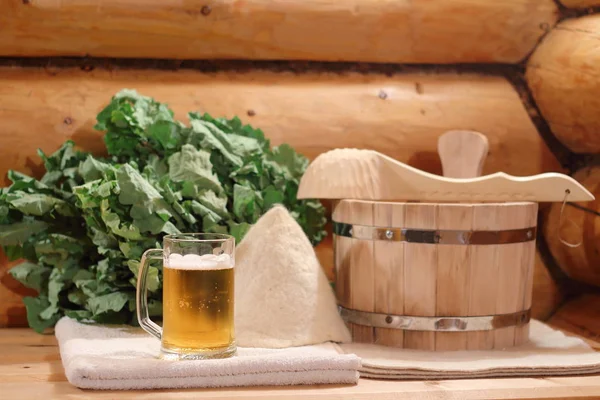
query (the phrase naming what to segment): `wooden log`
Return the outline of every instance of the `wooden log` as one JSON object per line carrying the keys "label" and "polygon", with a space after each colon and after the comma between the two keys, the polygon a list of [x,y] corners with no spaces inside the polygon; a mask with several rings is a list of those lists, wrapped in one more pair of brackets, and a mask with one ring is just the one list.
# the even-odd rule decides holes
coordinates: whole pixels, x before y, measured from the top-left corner
{"label": "wooden log", "polygon": [[[0,68],[0,184],[7,185],[6,172],[10,168],[39,177],[43,171],[36,151],[38,147],[48,153],[55,151],[66,139],[73,139],[81,148],[98,153],[104,152],[103,133],[92,130],[96,115],[108,102],[112,94],[123,88],[134,88],[172,106],[178,119],[185,120],[185,113],[194,110],[206,111],[216,116],[240,116],[245,121],[263,129],[274,145],[286,142],[310,158],[336,147],[371,148],[426,171],[441,174],[441,166],[435,150],[439,135],[448,130],[460,128],[476,130],[485,134],[490,142],[490,154],[484,168],[484,174],[501,171],[517,175],[531,175],[547,171],[557,171],[561,168],[538,134],[514,89],[504,78],[491,76],[442,74],[438,75],[403,74],[389,77],[376,74],[301,74],[264,72],[204,74],[192,71],[97,70],[86,72],[75,69],[46,70]],[[8,303],[0,302],[0,322],[8,319],[7,307],[15,311],[16,297]],[[6,277],[2,281],[0,299],[8,292],[14,292],[15,282]],[[21,306],[11,318],[24,318]],[[6,264],[0,261],[0,274],[5,274]]]}
{"label": "wooden log", "polygon": [[560,308],[556,313],[549,321],[550,324],[562,330],[591,339],[596,342],[600,342],[600,294],[584,294],[572,300]]}
{"label": "wooden log", "polygon": [[440,63],[491,62],[518,63],[530,53],[546,30],[556,22],[557,10],[552,0],[514,0],[507,2],[492,0],[418,0],[409,2],[393,0],[376,1],[372,0],[303,0],[189,1],[159,0],[123,2],[117,0],[81,1],[74,2],[2,0],[0,55],[23,56],[84,56],[177,59],[252,59],[393,62],[398,63]]}
{"label": "wooden log", "polygon": [[532,318],[544,321],[551,317],[562,303],[565,296],[564,292],[550,274],[539,252],[535,252],[534,271],[531,308],[532,310]]}
{"label": "wooden log", "polygon": [[600,16],[599,14],[564,21],[550,32],[533,54],[528,63],[526,76],[529,87],[542,114],[559,140],[571,150],[580,153],[600,153],[600,120],[597,113],[600,108],[600,52],[597,51],[600,46]]}
{"label": "wooden log", "polygon": [[600,1],[598,0],[560,0],[560,1],[565,7],[572,8],[587,8],[600,6]]}
{"label": "wooden log", "polygon": [[0,176],[4,177],[10,167],[26,173],[40,174],[37,147],[47,152],[55,151],[67,138],[88,150],[100,153],[104,148],[103,133],[92,130],[96,115],[117,91],[123,88],[134,88],[172,106],[178,119],[186,120],[186,112],[194,110],[206,111],[216,116],[241,116],[243,120],[263,129],[274,145],[286,142],[310,158],[330,149],[340,147],[370,148],[429,172],[442,173],[435,149],[439,135],[460,126],[484,133],[490,141],[490,153],[483,170],[484,174],[500,171],[515,175],[533,175],[541,172],[561,170],[559,165],[538,134],[514,89],[503,77],[445,74],[439,75],[402,74],[393,76],[350,74],[301,74],[264,72],[203,74],[191,71],[97,70],[88,73],[73,69],[49,71],[37,69],[4,69],[0,70],[0,118],[3,122],[0,131]]}
{"label": "wooden log", "polygon": [[[572,278],[593,285],[600,286],[600,217],[596,214],[600,212],[600,166],[583,168],[572,176],[583,184],[587,189],[595,195],[596,200],[592,202],[575,203],[564,207],[562,221],[560,214],[562,204],[556,203],[551,206],[543,225],[543,233],[551,253],[561,268]],[[569,247],[561,242],[561,238],[566,242],[574,244],[581,242],[579,247]]]}

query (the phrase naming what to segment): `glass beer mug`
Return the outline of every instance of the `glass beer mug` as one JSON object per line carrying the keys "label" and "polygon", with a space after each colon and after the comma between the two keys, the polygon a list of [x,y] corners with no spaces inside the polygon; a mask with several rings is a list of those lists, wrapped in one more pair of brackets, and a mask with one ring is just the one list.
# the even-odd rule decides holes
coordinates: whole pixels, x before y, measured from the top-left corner
{"label": "glass beer mug", "polygon": [[[231,357],[236,351],[234,332],[234,270],[235,240],[232,236],[221,234],[193,234],[166,235],[163,240],[163,249],[150,249],[143,254],[138,275],[136,297],[138,321],[141,327],[147,332],[161,340],[161,358],[172,360],[185,360],[219,358]],[[147,274],[150,259],[163,259],[163,323],[162,328],[149,319],[147,299]]]}

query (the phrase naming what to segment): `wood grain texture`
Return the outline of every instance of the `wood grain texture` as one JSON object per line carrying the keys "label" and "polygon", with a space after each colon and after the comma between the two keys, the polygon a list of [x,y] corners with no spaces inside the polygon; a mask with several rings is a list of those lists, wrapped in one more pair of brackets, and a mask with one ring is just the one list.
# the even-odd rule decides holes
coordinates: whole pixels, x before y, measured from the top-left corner
{"label": "wood grain texture", "polygon": [[7,364],[0,364],[0,391],[2,398],[23,400],[52,399],[141,399],[152,400],[175,399],[216,399],[233,398],[241,400],[261,399],[318,400],[328,398],[362,400],[378,399],[385,400],[406,400],[420,398],[431,400],[459,399],[464,400],[495,400],[499,399],[526,400],[563,400],[568,399],[587,400],[596,399],[600,389],[600,381],[597,376],[581,377],[558,377],[549,379],[529,378],[486,379],[430,381],[395,381],[360,379],[356,386],[334,385],[238,388],[132,391],[98,391],[78,389],[67,382],[61,362],[56,339],[51,335],[39,335],[28,329],[0,329],[0,355],[9,352],[21,355]]}
{"label": "wood grain texture", "polygon": [[[436,312],[438,279],[437,274],[438,246],[415,243],[405,243],[404,254],[404,305],[405,315],[412,316],[435,316]],[[405,226],[417,229],[435,228],[437,224],[437,206],[433,204],[426,205],[406,203],[405,208]],[[404,347],[428,350],[435,350],[436,332],[406,331],[404,335]]]}
{"label": "wood grain texture", "polygon": [[[336,254],[336,270],[338,274],[336,278],[336,285],[341,287],[337,289],[338,301],[343,307],[372,312],[375,310],[376,295],[375,291],[374,242],[352,238],[335,236]],[[333,207],[333,221],[348,221],[352,224],[373,225],[374,208],[372,202],[352,202],[340,201]],[[348,323],[354,341],[369,343],[374,342],[374,332],[372,327]]]}
{"label": "wood grain texture", "polygon": [[517,202],[521,201],[550,202],[562,201],[566,192],[570,193],[570,199],[578,201],[589,201],[595,197],[579,183],[568,175],[552,172],[524,177],[518,177],[499,172],[481,177],[465,178],[460,179],[445,177],[422,171],[374,150],[341,148],[333,150],[320,155],[309,165],[300,182],[297,195],[301,199],[348,199],[386,201],[469,202],[473,203],[490,202]]}
{"label": "wood grain texture", "polygon": [[[436,315],[443,316],[469,316],[470,294],[468,289],[470,285],[470,257],[474,246],[456,245],[437,245],[436,298]],[[458,204],[445,204],[437,208],[437,227],[441,230],[472,230],[473,209],[472,205]],[[435,351],[443,351],[466,350],[468,335],[463,332],[435,332]]]}
{"label": "wood grain texture", "polygon": [[[336,242],[341,239],[343,244],[350,240],[351,248],[345,257],[337,257],[337,270],[350,270],[351,282],[348,289],[345,280],[338,276],[336,285],[341,285],[345,303],[350,298],[351,308],[362,311],[422,317],[482,316],[513,313],[531,308],[535,258],[535,240],[520,243],[467,245],[420,243],[416,241],[391,241],[373,236],[370,230],[374,227],[395,229],[440,230],[480,230],[495,231],[535,227],[537,222],[537,203],[454,204],[432,203],[388,203],[345,199],[338,202],[334,212],[334,221],[352,225],[352,238],[336,236]],[[400,347],[425,350],[447,351],[468,349],[475,350],[512,347],[528,340],[528,324],[520,327],[513,326],[480,332],[443,332],[404,330],[403,341],[390,329],[381,330],[383,334],[380,343]],[[371,339],[372,329],[353,326],[354,341],[372,343],[381,337],[376,334]],[[399,217],[394,220],[394,210]]]}
{"label": "wood grain texture", "polygon": [[486,137],[480,133],[472,131],[460,131],[454,130],[445,133],[438,139],[438,153],[442,162],[443,174],[445,177],[458,178],[471,178],[480,176],[489,150],[489,143]]}
{"label": "wood grain texture", "polygon": [[[333,258],[334,265],[331,267],[334,272],[334,287],[336,292],[336,296],[338,304],[347,308],[352,308],[351,287],[351,278],[352,260],[351,256],[352,238],[337,236],[333,237],[331,233],[332,238],[334,259]],[[332,205],[332,218],[334,221],[347,215],[351,215],[351,209],[350,204],[343,202],[334,202]],[[326,261],[319,257],[322,267]],[[326,265],[325,270],[327,271]]]}
{"label": "wood grain texture", "polygon": [[[527,310],[532,308],[532,294],[534,282],[534,278],[536,265],[535,261],[536,253],[536,242],[520,243],[521,251],[521,257],[518,263],[519,267],[518,276],[525,281],[518,287],[517,298],[517,303],[516,310]],[[521,214],[517,217],[520,221],[528,226],[537,226],[538,216],[538,204],[534,203],[523,209]],[[527,324],[515,327],[515,334],[514,345],[517,346],[529,341],[530,324]]]}
{"label": "wood grain texture", "polygon": [[[350,287],[351,307],[356,310],[374,312],[375,308],[375,289],[374,246],[373,241],[368,241],[352,238],[350,253],[351,262]],[[350,215],[343,218],[342,220],[349,220],[353,224],[369,226],[373,226],[373,203],[369,202],[352,202],[350,205]],[[352,327],[352,333],[353,341],[367,343],[374,343],[374,332],[373,327],[354,324]]]}
{"label": "wood grain texture", "polygon": [[518,63],[529,54],[547,28],[555,25],[557,10],[552,0],[514,0],[507,2],[492,0],[377,0],[289,0],[165,1],[159,0],[122,2],[117,0],[77,1],[70,2],[2,0],[0,55],[25,56],[49,56],[53,55],[177,59],[253,59],[392,62],[401,63]]}
{"label": "wood grain texture", "polygon": [[[404,242],[396,242],[374,241],[374,256],[375,294],[375,312],[387,314],[404,315],[404,287],[403,283],[404,269]],[[404,219],[405,209],[402,203],[382,203],[373,204],[374,209],[373,222],[375,226],[383,227],[404,226]],[[375,343],[389,346],[402,347],[404,342],[404,332],[398,329],[374,328],[375,336]]]}
{"label": "wood grain texture", "polygon": [[[473,316],[490,315],[491,310],[496,310],[496,300],[499,290],[497,278],[499,274],[499,246],[489,245],[487,246],[474,246],[471,252],[469,285],[470,299],[468,315]],[[480,205],[473,209],[472,230],[494,230],[499,223],[495,205]],[[494,349],[494,331],[483,331],[481,332],[467,332],[467,346],[468,350],[489,349]]]}
{"label": "wood grain texture", "polygon": [[600,107],[600,98],[597,94],[600,90],[600,14],[573,19],[569,19],[562,22],[548,34],[529,60],[527,67],[526,78],[534,98],[544,117],[559,140],[574,152],[585,153],[600,153],[600,120],[597,116],[597,111]]}
{"label": "wood grain texture", "polygon": [[[531,310],[532,308],[532,318],[545,321],[554,313],[563,302],[565,298],[565,292],[552,277],[539,252],[536,250],[535,255]],[[333,235],[330,233],[325,240],[318,245],[315,249],[319,260],[323,269],[331,282],[335,282],[335,264]],[[390,302],[390,306],[397,306],[397,311],[389,311],[398,314],[402,314],[403,310],[403,305],[400,298]],[[14,311],[22,309],[22,306],[19,295],[15,295],[14,300],[15,307],[19,307]],[[21,325],[25,324],[24,315],[21,310],[18,314],[23,322]],[[394,213],[394,218],[404,218],[400,213]],[[403,250],[396,249],[396,254],[400,255],[403,254]],[[394,282],[400,282],[400,277],[393,277]],[[393,226],[399,226],[400,222],[395,222]],[[381,255],[375,250],[376,258]],[[393,261],[397,264],[400,260]],[[342,282],[346,281],[340,277]],[[345,240],[340,237],[339,240]]]}
{"label": "wood grain texture", "polygon": [[[191,71],[99,70],[84,72],[77,69],[34,69],[0,68],[0,174],[2,186],[9,184],[5,174],[10,168],[39,177],[43,171],[36,151],[39,147],[47,153],[54,152],[66,139],[73,139],[80,148],[100,154],[104,151],[103,133],[92,130],[96,115],[109,101],[111,96],[122,88],[134,88],[172,106],[178,119],[186,120],[186,112],[194,110],[207,111],[216,116],[239,116],[246,122],[263,129],[274,145],[286,142],[310,158],[337,147],[372,148],[427,171],[441,173],[435,149],[438,136],[447,130],[459,127],[479,130],[489,136],[492,153],[483,172],[503,171],[528,175],[544,171],[558,170],[559,166],[539,136],[511,85],[504,78],[472,75],[373,75],[302,74],[262,72],[205,74]],[[0,325],[26,322],[19,292],[24,290],[6,274],[7,265],[0,258]],[[384,100],[379,96],[382,91],[388,96]],[[320,248],[331,253],[331,247]]]}
{"label": "wood grain texture", "polygon": [[[589,190],[596,195],[596,200],[592,202],[577,202],[572,205],[565,205],[561,221],[560,215],[562,204],[557,203],[552,205],[549,212],[545,216],[543,227],[543,234],[550,250],[558,265],[572,278],[593,285],[600,286],[600,216],[593,213],[600,213],[600,167],[586,167],[572,175]],[[581,242],[580,247],[569,247],[561,242],[561,238],[568,243],[576,244]],[[587,208],[589,211],[582,210],[576,206]]]}
{"label": "wood grain texture", "polygon": [[[439,135],[451,129],[468,128],[484,133],[489,139],[491,153],[484,168],[484,174],[501,171],[517,175],[531,175],[542,172],[559,170],[559,165],[538,134],[514,89],[503,77],[446,74],[442,75],[405,74],[388,77],[376,74],[302,74],[261,72],[205,74],[191,71],[96,70],[89,72],[71,69],[62,70],[18,69],[0,68],[0,118],[3,122],[0,132],[0,176],[4,177],[7,170],[13,168],[29,173],[40,173],[37,147],[52,153],[67,139],[73,139],[85,149],[100,153],[104,148],[101,132],[93,131],[96,114],[109,102],[112,95],[123,88],[133,88],[171,106],[179,120],[187,121],[186,112],[196,110],[205,111],[217,116],[239,116],[245,121],[263,129],[274,145],[288,143],[311,159],[324,152],[339,147],[370,148],[426,171],[442,173],[435,150]],[[382,91],[388,96],[384,99],[378,97]],[[255,115],[249,118],[250,109]]]}
{"label": "wood grain texture", "polygon": [[544,321],[550,318],[553,314],[563,302],[565,298],[565,292],[552,277],[541,256],[538,250],[535,254],[531,309],[533,318]]}
{"label": "wood grain texture", "polygon": [[572,8],[586,8],[600,6],[600,1],[598,0],[560,0],[560,4],[561,2],[565,7]]}
{"label": "wood grain texture", "polygon": [[553,317],[549,321],[550,324],[562,330],[596,341],[600,341],[600,294],[584,294],[570,301],[559,309]]}
{"label": "wood grain texture", "polygon": [[[535,241],[498,246],[498,251],[496,259],[498,271],[496,279],[497,284],[496,301],[496,314],[511,313],[522,310],[525,304],[531,302],[528,298],[531,294],[524,291],[530,287],[528,281],[533,273],[533,249],[535,249]],[[503,229],[514,229],[535,225],[537,221],[537,203],[524,203],[522,207],[511,207],[507,205],[496,208],[498,228]],[[494,341],[494,348],[503,348],[521,344],[527,337],[526,333],[520,332],[517,336],[517,327],[508,327],[495,330]]]}

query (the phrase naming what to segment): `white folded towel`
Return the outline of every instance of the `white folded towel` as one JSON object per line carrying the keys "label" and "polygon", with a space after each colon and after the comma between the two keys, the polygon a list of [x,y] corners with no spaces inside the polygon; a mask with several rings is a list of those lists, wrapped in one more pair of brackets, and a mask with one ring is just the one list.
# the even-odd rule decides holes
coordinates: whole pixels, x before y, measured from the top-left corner
{"label": "white folded towel", "polygon": [[537,320],[531,320],[530,341],[520,346],[486,351],[459,351],[437,352],[393,348],[370,344],[353,343],[340,345],[344,352],[358,355],[362,358],[361,377],[402,380],[417,379],[452,379],[506,377],[531,377],[600,374],[600,352],[596,352],[580,338],[566,336],[562,331],[555,330]]}
{"label": "white folded towel", "polygon": [[157,359],[160,342],[139,329],[126,326],[107,326],[82,324],[64,316],[57,324],[55,331],[66,376],[70,383],[81,388],[96,389],[142,389],[279,385],[326,384],[354,384],[358,381],[360,360],[357,356],[341,354],[335,344],[331,343],[282,349],[248,348],[238,348],[238,354],[232,358],[212,360],[170,361]]}

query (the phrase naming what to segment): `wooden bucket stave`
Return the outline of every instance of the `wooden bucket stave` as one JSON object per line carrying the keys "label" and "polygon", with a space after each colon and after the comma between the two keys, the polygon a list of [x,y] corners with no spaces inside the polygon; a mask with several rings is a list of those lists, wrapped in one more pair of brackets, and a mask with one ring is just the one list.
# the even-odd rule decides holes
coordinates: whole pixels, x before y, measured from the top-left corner
{"label": "wooden bucket stave", "polygon": [[[535,249],[535,232],[537,216],[537,203],[506,203],[464,204],[384,202],[342,200],[334,204],[333,219],[336,226],[352,226],[355,232],[350,233],[337,231],[334,237],[336,273],[336,292],[340,306],[346,309],[388,315],[390,322],[393,316],[426,317],[437,320],[441,317],[482,317],[507,314],[521,315],[520,324],[488,330],[469,331],[454,327],[455,331],[395,329],[348,323],[355,341],[399,347],[442,351],[447,350],[477,350],[509,347],[528,341],[529,320],[521,318],[531,306]],[[409,242],[385,237],[387,230],[397,237],[402,228],[413,230],[450,232],[459,231],[487,231],[489,241],[489,231],[520,230],[529,234],[526,239],[512,238],[515,243],[491,244],[444,244]],[[363,237],[370,230],[378,232],[370,240]]]}

